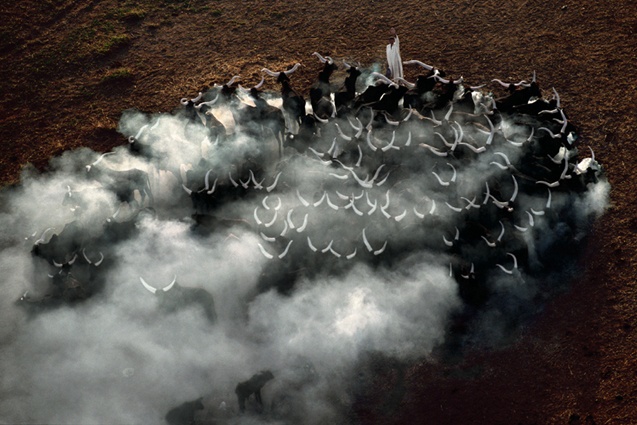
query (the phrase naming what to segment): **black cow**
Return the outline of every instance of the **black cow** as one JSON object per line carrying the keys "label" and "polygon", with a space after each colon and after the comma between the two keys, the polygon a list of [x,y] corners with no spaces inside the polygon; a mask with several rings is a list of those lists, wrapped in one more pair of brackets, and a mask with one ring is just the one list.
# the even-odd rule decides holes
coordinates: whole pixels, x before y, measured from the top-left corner
{"label": "black cow", "polygon": [[185,307],[193,305],[199,305],[202,309],[206,317],[210,323],[215,323],[217,318],[213,297],[209,292],[202,288],[198,288],[184,287],[176,283],[176,275],[172,282],[164,288],[158,289],[148,284],[144,279],[140,277],[141,283],[147,290],[155,295],[158,299],[160,309],[167,312],[173,312]]}
{"label": "black cow", "polygon": [[356,82],[361,73],[359,69],[346,63],[345,62],[346,71],[348,74],[344,81],[344,90],[337,92],[334,97],[337,114],[340,117],[348,113],[349,113],[352,102],[356,95]]}
{"label": "black cow", "polygon": [[125,202],[129,204],[137,204],[135,197],[135,191],[139,192],[141,199],[142,207],[147,197],[150,204],[153,205],[153,198],[148,173],[142,170],[136,169],[123,170],[121,171],[97,166],[106,154],[102,154],[100,158],[93,163],[86,166],[87,176],[91,179],[95,180],[108,190],[114,193],[120,202]]}
{"label": "black cow", "polygon": [[264,68],[261,70],[269,75],[277,78],[277,82],[281,83],[281,92],[284,111],[288,113],[291,117],[293,122],[300,124],[305,114],[305,101],[302,95],[295,90],[291,85],[289,75],[296,71],[301,64],[297,63],[289,70],[277,73]]}
{"label": "black cow", "polygon": [[256,402],[262,407],[263,405],[261,394],[261,390],[266,383],[275,378],[271,371],[267,370],[266,371],[262,371],[254,375],[249,380],[236,384],[235,393],[237,396],[240,409],[241,412],[245,412],[245,401],[254,393]]}
{"label": "black cow", "polygon": [[72,221],[64,226],[63,230],[59,234],[55,234],[45,243],[42,238],[35,243],[31,251],[33,255],[41,258],[53,265],[55,263],[63,264],[75,254],[76,255],[87,239],[87,233],[78,221]]}
{"label": "black cow", "polygon": [[169,425],[195,425],[195,414],[197,410],[204,410],[203,398],[198,398],[196,400],[185,402],[169,411],[164,418]]}
{"label": "black cow", "polygon": [[324,65],[323,69],[319,72],[318,79],[317,88],[320,89],[324,96],[329,96],[331,93],[330,79],[334,71],[335,71],[339,68],[330,57],[323,58],[318,52],[312,53],[317,56]]}

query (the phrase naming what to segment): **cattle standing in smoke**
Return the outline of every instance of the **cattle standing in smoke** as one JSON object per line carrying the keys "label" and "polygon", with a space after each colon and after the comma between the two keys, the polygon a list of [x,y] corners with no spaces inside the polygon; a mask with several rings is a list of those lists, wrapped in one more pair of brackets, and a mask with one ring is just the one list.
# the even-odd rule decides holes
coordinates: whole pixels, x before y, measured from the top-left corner
{"label": "cattle standing in smoke", "polygon": [[199,398],[195,400],[186,402],[170,410],[165,417],[166,422],[170,425],[195,425],[195,415],[198,410],[204,410],[203,398]]}
{"label": "cattle standing in smoke", "polygon": [[253,394],[255,395],[255,400],[262,408],[263,406],[261,391],[265,384],[275,378],[271,371],[263,371],[254,375],[248,380],[238,384],[235,389],[235,394],[237,395],[240,411],[245,413],[245,404],[247,399]]}
{"label": "cattle standing in smoke", "polygon": [[352,66],[347,63],[344,63],[348,76],[344,79],[344,90],[335,93],[334,98],[336,108],[337,116],[341,117],[349,113],[352,103],[356,96],[356,83],[357,79],[361,74],[360,70],[356,67]]}
{"label": "cattle standing in smoke", "polygon": [[334,71],[339,69],[330,57],[324,58],[316,52],[314,53],[324,65],[324,67],[318,75],[318,80],[315,87],[310,90],[310,98],[313,112],[318,117],[322,119],[327,119],[335,116],[336,112],[335,107],[331,99],[331,93],[330,78]]}
{"label": "cattle standing in smoke", "polygon": [[[153,198],[148,173],[142,170],[137,169],[121,170],[115,170],[97,166],[108,153],[102,155],[93,163],[86,166],[87,177],[96,181],[101,184],[104,188],[113,192],[119,201],[133,205],[138,205],[141,209],[144,205],[147,198],[151,207],[153,203]],[[140,206],[135,197],[136,191],[142,200]]]}
{"label": "cattle standing in smoke", "polygon": [[[306,114],[305,109],[305,101],[302,95],[295,90],[291,85],[289,76],[298,69],[301,64],[297,63],[289,70],[281,72],[274,72],[266,68],[262,68],[262,72],[277,78],[277,82],[281,83],[281,93],[284,111],[291,117],[292,123],[300,124]],[[288,127],[292,130],[292,125]]]}
{"label": "cattle standing in smoke", "polygon": [[144,287],[158,298],[160,309],[168,312],[172,312],[195,305],[199,305],[207,319],[213,325],[217,319],[213,296],[209,292],[202,288],[193,288],[180,286],[177,282],[177,277],[175,276],[172,282],[164,288],[158,289],[150,285],[141,277],[139,279]]}
{"label": "cattle standing in smoke", "polygon": [[[589,196],[604,187],[591,188],[588,184],[601,171],[593,159],[577,162],[577,151],[561,128],[569,128],[565,113],[537,113],[535,117],[516,111],[505,114],[488,107],[483,114],[471,116],[456,113],[468,98],[461,99],[462,84],[430,78],[448,92],[435,95],[442,99],[418,118],[419,113],[400,106],[400,92],[396,88],[362,112],[378,119],[367,119],[348,112],[336,119],[326,115],[321,134],[310,127],[312,148],[304,155],[289,155],[276,166],[276,175],[268,175],[262,157],[255,160],[254,150],[239,152],[244,144],[252,148],[261,133],[258,122],[267,108],[256,87],[249,93],[257,107],[238,106],[236,134],[232,135],[239,142],[217,150],[209,141],[211,155],[201,161],[164,156],[167,168],[190,162],[191,173],[182,173],[184,190],[190,194],[199,224],[202,216],[213,237],[195,237],[180,222],[178,233],[165,232],[162,237],[177,235],[192,243],[193,251],[177,249],[170,253],[176,265],[189,268],[189,273],[217,273],[220,260],[240,264],[241,274],[235,281],[221,270],[215,286],[240,314],[223,315],[224,323],[216,329],[207,324],[216,318],[212,295],[202,289],[183,288],[174,280],[166,287],[155,288],[141,280],[143,286],[157,297],[157,315],[187,309],[187,314],[201,308],[206,316],[202,326],[180,328],[180,332],[232,330],[225,340],[257,353],[240,351],[235,362],[281,350],[282,360],[303,345],[309,347],[314,359],[327,350],[316,350],[304,342],[334,344],[333,354],[344,364],[360,362],[360,350],[368,350],[368,341],[389,355],[403,352],[394,344],[409,344],[406,356],[427,354],[431,338],[419,329],[428,329],[430,317],[440,317],[440,326],[433,325],[442,338],[451,308],[457,311],[458,326],[449,331],[462,347],[463,337],[486,321],[483,318],[502,311],[503,324],[520,315],[518,307],[544,297],[542,286],[566,279],[555,279],[555,270],[565,270],[575,262],[585,219],[592,217]],[[83,239],[84,228],[48,255],[45,235],[38,240],[40,255],[48,257],[60,285],[75,289],[85,246],[87,262],[101,262],[100,249],[136,234],[136,221],[114,222],[127,208],[123,205],[104,228],[98,242]],[[312,366],[291,372],[289,359],[266,394],[270,413],[288,423],[302,423],[302,415],[322,410],[301,407],[327,401],[315,400],[321,383],[335,378],[336,372],[320,382]],[[274,377],[271,372],[262,372],[235,387],[240,409],[262,410],[261,390]],[[172,347],[189,351],[171,363],[180,373],[193,373],[202,370],[199,363],[193,365],[190,343]],[[160,224],[183,219],[182,207],[178,216],[161,204],[154,220]],[[125,333],[133,347],[150,332],[155,321],[143,320],[139,333]],[[352,307],[336,306],[332,282],[339,282],[341,298],[352,298]],[[446,294],[431,292],[425,274],[437,273],[436,282]],[[165,420],[190,424],[194,415],[168,414]],[[285,311],[299,296],[307,296],[296,314]],[[405,331],[383,328],[397,319],[414,327],[404,326]],[[370,300],[347,296],[358,284]],[[73,317],[93,312],[91,302],[73,312]],[[241,237],[222,247],[224,233]],[[161,136],[173,141],[171,129],[162,125]],[[519,288],[536,298],[522,298],[522,301],[510,300],[520,294]],[[326,315],[316,315],[325,294]],[[96,178],[107,188],[110,172]],[[244,99],[230,86],[232,101]],[[184,140],[197,146],[202,128],[196,128],[197,140]],[[240,218],[222,226],[222,217]],[[423,264],[423,271],[414,272],[414,263]],[[260,325],[269,330],[255,338]],[[433,305],[449,304],[430,314]],[[171,320],[157,322],[164,331]],[[400,384],[404,372],[396,368],[396,375]],[[322,339],[326,328],[334,338]],[[155,359],[160,370],[166,358]],[[236,295],[235,286],[250,296]],[[183,138],[183,127],[178,125],[178,138]],[[366,279],[357,270],[374,275]],[[140,263],[156,265],[157,259]],[[387,113],[374,113],[372,107]]]}

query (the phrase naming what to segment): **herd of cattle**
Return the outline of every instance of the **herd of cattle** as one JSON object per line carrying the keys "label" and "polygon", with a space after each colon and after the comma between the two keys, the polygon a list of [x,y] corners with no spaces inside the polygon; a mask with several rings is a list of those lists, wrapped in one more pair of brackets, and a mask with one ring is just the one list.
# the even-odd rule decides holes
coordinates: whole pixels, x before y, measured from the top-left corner
{"label": "herd of cattle", "polygon": [[[264,76],[274,78],[281,87],[280,96],[262,91],[263,82],[247,90],[235,79],[185,100],[172,114],[145,115],[145,124],[126,131],[129,153],[149,163],[159,163],[155,143],[164,138],[162,121],[178,117],[183,125],[177,141],[199,150],[198,160],[169,166],[160,171],[171,174],[175,193],[170,202],[189,204],[195,234],[224,231],[229,235],[238,226],[259,236],[255,251],[267,260],[260,287],[291,291],[298,276],[343,273],[359,261],[388,268],[417,250],[442,254],[470,312],[485,305],[494,291],[492,279],[521,279],[521,274],[540,279],[577,257],[576,243],[586,231],[587,215],[578,202],[604,175],[594,156],[579,159],[577,130],[566,114],[555,90],[545,99],[536,80],[507,83],[494,79],[487,86],[471,87],[462,79],[448,78],[443,71],[417,61],[404,62],[422,72],[413,83],[343,63],[343,67],[317,53],[322,67],[307,99],[293,88],[292,77],[299,64],[279,73],[263,68]],[[82,220],[87,194],[69,187],[60,207],[74,210],[78,218],[59,229],[42,229],[32,246],[33,259],[51,281],[45,297],[32,297],[26,292],[19,302],[30,309],[72,304],[88,298],[104,289],[118,244],[135,236],[141,218],[170,214],[165,202],[158,205],[157,188],[147,168],[116,169],[109,165],[109,152],[86,164],[83,177],[113,194],[126,216],[117,212],[102,223],[99,231],[86,228]],[[162,288],[140,277],[138,283],[157,297],[160,307],[168,311],[198,303],[211,323],[217,319],[212,294],[202,289],[179,285],[177,277],[167,276]],[[247,140],[251,147],[234,156],[226,154]],[[235,204],[241,206],[233,216],[227,206]],[[242,408],[247,395],[238,395]],[[343,85],[332,82],[337,74]],[[501,98],[491,94],[502,90]]]}

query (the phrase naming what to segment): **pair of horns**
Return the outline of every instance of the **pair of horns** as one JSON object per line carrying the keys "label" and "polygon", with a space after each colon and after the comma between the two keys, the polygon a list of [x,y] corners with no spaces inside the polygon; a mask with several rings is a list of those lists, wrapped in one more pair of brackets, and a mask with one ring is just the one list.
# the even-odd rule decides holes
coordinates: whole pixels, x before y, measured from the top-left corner
{"label": "pair of horns", "polygon": [[[301,65],[300,63],[296,63],[292,68],[286,71],[281,72],[287,76],[288,76],[295,72]],[[270,70],[264,67],[261,71],[273,77],[277,77],[282,73],[280,72],[275,72]]]}
{"label": "pair of horns", "polygon": [[[153,294],[155,294],[159,289],[154,287],[150,285],[140,276],[139,278],[142,284],[147,290]],[[165,287],[160,289],[164,292],[167,292],[173,287],[176,282],[176,275],[175,275],[172,282],[168,285]]]}
{"label": "pair of horns", "polygon": [[329,63],[331,66],[334,62],[334,61],[331,57],[327,56],[324,57],[319,54],[318,52],[314,52],[313,55],[317,56],[321,63]]}

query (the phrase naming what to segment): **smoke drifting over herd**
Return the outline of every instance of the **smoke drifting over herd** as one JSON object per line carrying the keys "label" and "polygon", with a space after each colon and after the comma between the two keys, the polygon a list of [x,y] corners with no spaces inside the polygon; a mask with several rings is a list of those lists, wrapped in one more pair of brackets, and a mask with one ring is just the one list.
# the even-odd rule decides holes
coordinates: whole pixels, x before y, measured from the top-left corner
{"label": "smoke drifting over herd", "polygon": [[[508,95],[496,101],[486,89],[472,88],[431,68],[417,85],[346,66],[348,77],[354,76],[356,92],[340,104],[330,92],[329,76],[344,69],[317,55],[331,71],[315,85],[321,90],[298,116],[291,107],[293,73],[270,72],[282,85],[282,95],[242,89],[235,80],[186,100],[172,113],[150,114],[132,110],[123,112],[118,131],[130,142],[105,155],[84,148],[53,159],[47,173],[26,170],[20,185],[3,190],[0,214],[0,266],[3,276],[0,316],[0,423],[162,423],[169,409],[203,396],[204,409],[194,412],[197,423],[326,423],[350,418],[369,354],[403,362],[430,357],[437,348],[460,350],[467,345],[496,345],[538,310],[553,290],[575,274],[579,250],[591,223],[607,207],[609,186],[591,151],[578,151],[577,132],[564,113],[556,91],[544,100],[535,81],[507,85]],[[262,389],[263,407],[249,397],[245,413],[239,414],[235,385],[266,369],[275,376]],[[383,92],[371,101],[362,94],[367,82]]]}

